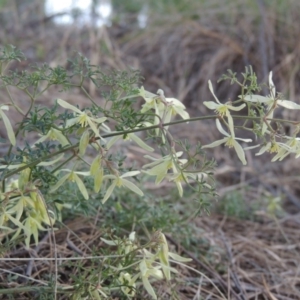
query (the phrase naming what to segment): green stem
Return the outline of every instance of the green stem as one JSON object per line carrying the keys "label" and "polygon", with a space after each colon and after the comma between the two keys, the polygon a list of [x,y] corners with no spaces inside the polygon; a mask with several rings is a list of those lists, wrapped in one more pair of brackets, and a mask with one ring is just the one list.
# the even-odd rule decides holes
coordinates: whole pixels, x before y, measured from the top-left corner
{"label": "green stem", "polygon": [[[19,126],[18,127],[15,133],[15,134],[16,139],[19,134],[21,130],[23,124],[25,120],[30,112],[32,108],[34,103],[34,99],[32,98],[30,94],[29,93],[31,101],[30,106],[28,110],[24,116],[22,121],[21,121]],[[11,144],[8,151],[7,155],[9,156],[11,153],[13,146],[12,144]]]}
{"label": "green stem", "polygon": [[53,174],[63,166],[71,160],[77,155],[75,154],[72,155],[62,163],[53,170],[50,172]]}
{"label": "green stem", "polygon": [[[140,128],[118,132],[110,133],[102,136],[102,138],[106,138],[115,136],[124,135],[130,133],[139,132],[159,128],[162,126],[171,126],[177,124],[185,123],[189,122],[193,122],[201,120],[215,119],[219,116],[215,115],[210,115],[206,116],[198,117],[182,120],[179,120],[167,123],[149,126],[148,127]],[[76,148],[79,146],[79,142],[75,144],[67,147],[63,149],[40,158],[26,165],[7,173],[3,178],[3,180],[27,168],[33,167],[40,163],[57,155]],[[231,116],[236,119],[241,119],[260,120],[260,117],[238,116]],[[285,119],[276,119],[268,118],[265,120],[271,120],[279,122],[284,122],[292,124],[298,124],[298,122],[283,120]]]}
{"label": "green stem", "polygon": [[[0,295],[3,294],[12,294],[28,292],[32,292],[43,293],[41,292],[46,291],[50,292],[53,291],[53,287],[43,286],[35,286],[37,287],[31,286],[25,286],[23,287],[17,287],[5,289],[0,289]],[[63,293],[71,293],[69,292],[73,290],[76,288],[69,289],[67,290],[63,288],[59,288],[58,286],[58,292]]]}
{"label": "green stem", "polygon": [[44,89],[37,94],[36,97],[37,98],[45,92],[50,86],[51,85],[47,85]]}
{"label": "green stem", "polygon": [[84,93],[89,99],[96,107],[99,107],[99,105],[93,100],[89,94],[82,85],[80,87],[81,89]]}
{"label": "green stem", "polygon": [[5,88],[9,97],[11,102],[12,102],[13,105],[20,114],[24,116],[24,113],[21,108],[18,107],[15,103],[12,97],[7,85],[5,85]]}

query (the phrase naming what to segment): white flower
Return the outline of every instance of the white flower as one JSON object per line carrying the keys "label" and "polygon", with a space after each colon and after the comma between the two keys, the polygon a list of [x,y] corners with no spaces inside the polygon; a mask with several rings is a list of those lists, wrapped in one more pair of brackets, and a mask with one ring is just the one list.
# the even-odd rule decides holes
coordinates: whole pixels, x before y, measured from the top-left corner
{"label": "white flower", "polygon": [[280,143],[280,148],[277,154],[273,157],[272,162],[277,160],[281,161],[287,156],[292,153],[296,153],[296,157],[297,159],[300,155],[300,138],[295,137],[297,136],[291,137],[286,136],[287,142],[285,143]]}
{"label": "white flower", "polygon": [[89,199],[89,196],[85,186],[83,182],[78,175],[89,176],[90,174],[90,172],[82,172],[66,169],[62,169],[58,171],[61,172],[67,172],[67,174],[60,178],[56,184],[50,189],[50,193],[54,192],[55,191],[61,186],[62,186],[64,182],[69,181],[76,182],[77,185],[84,198],[87,200]]}
{"label": "white flower", "polygon": [[[146,102],[143,106],[141,112],[144,113],[151,109],[154,109],[155,113],[159,118],[155,117],[154,120],[154,125],[158,125],[160,123],[160,119],[164,123],[168,123],[171,121],[172,117],[178,114],[184,119],[188,119],[190,118],[189,114],[185,111],[186,108],[182,102],[177,99],[173,98],[165,98],[164,93],[160,88],[157,92],[158,95],[153,94],[144,90],[143,86],[139,91],[140,91],[139,95],[143,97]],[[169,127],[165,126],[166,130]]]}
{"label": "white flower", "polygon": [[[159,102],[158,107],[158,113],[160,117],[163,121],[165,123],[169,123],[171,120],[172,116],[174,116],[178,114],[183,118],[181,119],[188,119],[190,118],[189,114],[185,111],[186,108],[182,102],[177,99],[173,98],[165,98],[163,90],[159,89],[157,93],[159,94],[162,100]],[[164,128],[168,128],[167,126]]]}
{"label": "white flower", "polygon": [[220,140],[214,142],[208,145],[203,146],[202,148],[212,148],[220,145],[224,143],[230,148],[234,147],[235,150],[239,158],[245,166],[247,163],[245,158],[245,154],[243,149],[241,146],[236,140],[240,140],[246,142],[252,142],[252,140],[250,139],[235,138],[235,134],[233,130],[230,135],[225,131],[221,125],[220,121],[216,118],[216,125],[218,129],[222,134],[226,136],[226,137]]}
{"label": "white flower", "polygon": [[[265,104],[267,107],[267,112],[269,112],[267,116],[267,118],[273,118],[274,110],[275,109],[277,105],[279,105],[288,109],[300,109],[300,105],[288,100],[278,100],[276,96],[276,89],[274,84],[272,80],[272,70],[269,74],[269,86],[270,94],[266,97],[258,95],[248,95],[244,97],[243,98],[245,100],[251,102],[257,102]],[[264,123],[262,129],[262,131],[263,135],[266,131],[268,127],[266,123]],[[270,123],[270,120],[266,122]],[[240,98],[242,98],[243,97],[241,95]]]}
{"label": "white flower", "polygon": [[[170,177],[170,181],[176,182],[174,183],[176,184],[180,197],[184,196],[183,195],[183,191],[182,182],[188,182],[190,177],[193,181],[196,181],[201,182],[208,176],[204,173],[194,173],[183,171],[177,172],[179,171],[175,170],[173,175]],[[210,184],[204,183],[204,186],[208,188],[211,188]]]}
{"label": "white flower", "polygon": [[91,117],[87,112],[79,110],[78,108],[72,105],[61,99],[57,99],[57,103],[61,106],[67,109],[73,110],[76,114],[76,117],[71,119],[67,121],[67,127],[70,127],[77,123],[81,125],[82,127],[86,127],[89,126],[95,134],[95,136],[101,138],[97,125],[102,123],[107,119],[106,117],[98,118]]}
{"label": "white flower", "polygon": [[152,277],[159,280],[163,279],[163,273],[161,270],[161,266],[152,266],[153,260],[144,258],[140,263],[139,265],[141,280],[142,278],[143,285],[147,291],[151,296],[153,299],[157,299],[157,297],[153,288],[148,278],[151,276]]}
{"label": "white flower", "polygon": [[215,95],[214,93],[212,84],[210,80],[208,81],[209,87],[209,88],[216,101],[217,102],[209,101],[208,102],[206,101],[205,100],[204,105],[210,109],[215,110],[216,113],[220,116],[225,116],[227,117],[230,130],[231,131],[233,131],[234,128],[233,121],[232,117],[230,113],[230,110],[237,111],[239,111],[243,109],[246,105],[247,104],[243,104],[241,105],[236,107],[228,103],[222,104]]}
{"label": "white flower", "polygon": [[286,144],[278,142],[277,143],[274,139],[263,146],[261,148],[258,153],[254,154],[257,156],[261,155],[266,152],[273,153],[278,153],[273,157],[272,162],[273,162],[279,159],[280,160],[281,160],[285,157],[290,153],[291,153],[291,147],[290,147]]}
{"label": "white flower", "polygon": [[63,135],[61,131],[52,127],[51,127],[47,133],[46,135],[42,135],[42,137],[37,141],[33,144],[33,145],[44,142],[46,139],[55,140],[59,141],[59,142],[63,147],[70,144],[66,137]]}
{"label": "white flower", "polygon": [[181,151],[174,154],[170,154],[161,158],[157,159],[147,155],[143,157],[153,160],[153,162],[145,165],[144,164],[143,168],[147,168],[152,167],[152,168],[142,171],[145,173],[154,176],[156,176],[156,180],[155,183],[158,184],[166,177],[169,169],[177,170],[176,166],[174,162],[175,160],[178,164],[182,165],[186,163],[188,161],[185,159],[177,159],[184,153]]}
{"label": "white flower", "polygon": [[105,195],[103,199],[102,198],[102,203],[104,203],[108,200],[111,195],[113,191],[116,186],[119,187],[125,186],[126,187],[137,194],[141,196],[143,196],[143,193],[138,187],[128,180],[123,178],[130,177],[132,177],[140,173],[140,171],[129,171],[131,172],[124,173],[124,174],[120,176],[111,174],[103,176],[103,180],[107,179],[111,179],[112,181],[112,183],[107,190]]}
{"label": "white flower", "polygon": [[118,278],[120,282],[122,292],[130,298],[135,296],[136,286],[135,282],[137,278],[137,276],[133,277],[127,272],[121,272],[119,278]]}
{"label": "white flower", "polygon": [[146,103],[144,104],[142,109],[141,112],[144,113],[151,109],[153,109],[157,112],[158,110],[157,105],[158,95],[152,93],[145,90],[143,86],[139,89],[139,94],[137,94],[137,96],[141,96],[145,101]]}

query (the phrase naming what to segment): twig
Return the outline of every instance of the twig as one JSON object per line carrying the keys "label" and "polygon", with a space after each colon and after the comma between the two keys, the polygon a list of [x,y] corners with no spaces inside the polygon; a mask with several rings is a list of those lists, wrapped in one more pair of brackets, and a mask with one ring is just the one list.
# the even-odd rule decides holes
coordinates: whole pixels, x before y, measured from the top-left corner
{"label": "twig", "polygon": [[[42,245],[46,242],[50,235],[48,232],[42,239],[37,246],[33,249],[31,249],[30,253],[31,257],[33,253],[35,257],[41,249]],[[27,265],[27,266],[26,270],[25,275],[29,277],[31,276],[34,262],[34,257],[32,257],[32,258]],[[26,278],[25,283],[29,281],[27,280],[30,278]]]}
{"label": "twig", "polygon": [[75,252],[80,255],[84,256],[84,253],[72,242],[69,238],[70,233],[68,231],[68,235],[66,241],[67,245]]}

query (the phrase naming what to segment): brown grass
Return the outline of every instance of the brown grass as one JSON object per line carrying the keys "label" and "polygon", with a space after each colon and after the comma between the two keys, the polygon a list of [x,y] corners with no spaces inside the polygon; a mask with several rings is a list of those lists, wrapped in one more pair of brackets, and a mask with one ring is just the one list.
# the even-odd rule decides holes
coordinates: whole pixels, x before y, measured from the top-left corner
{"label": "brown grass", "polygon": [[[284,218],[277,223],[264,216],[260,222],[240,221],[220,216],[215,216],[197,218],[192,224],[198,228],[199,236],[195,239],[199,240],[199,247],[206,240],[205,248],[210,249],[210,253],[203,255],[205,249],[200,249],[195,253],[191,253],[171,237],[167,236],[172,249],[185,256],[193,259],[189,269],[183,266],[177,267],[181,275],[176,277],[171,283],[171,288],[175,289],[180,299],[294,299],[299,299],[300,275],[299,260],[300,247],[299,238],[299,215],[292,218]],[[70,263],[72,257],[93,256],[92,248],[99,249],[104,246],[100,239],[102,232],[89,222],[81,218],[73,221],[64,228],[56,231],[56,249],[59,260],[58,272],[59,276],[59,284],[66,285],[75,284],[70,275],[82,277],[82,272],[93,264],[93,273],[97,267],[101,273],[101,263],[95,264],[89,259],[83,259],[77,264],[76,262]],[[54,270],[54,262],[48,258],[53,257],[53,244],[49,243],[48,234],[38,246],[27,252],[22,247],[3,256],[7,261],[1,263],[0,283],[1,288],[16,289],[21,287],[25,284],[38,286],[50,272]],[[161,299],[171,299],[170,287],[164,286],[157,286]],[[35,293],[19,293],[18,299],[33,299]],[[67,295],[60,294],[59,299],[70,299]],[[9,280],[10,273],[15,274],[14,280]],[[140,296],[136,299],[148,299],[146,295]],[[85,276],[88,285],[89,272]],[[3,295],[0,299],[9,299]],[[14,260],[14,258],[23,259],[22,261]]]}

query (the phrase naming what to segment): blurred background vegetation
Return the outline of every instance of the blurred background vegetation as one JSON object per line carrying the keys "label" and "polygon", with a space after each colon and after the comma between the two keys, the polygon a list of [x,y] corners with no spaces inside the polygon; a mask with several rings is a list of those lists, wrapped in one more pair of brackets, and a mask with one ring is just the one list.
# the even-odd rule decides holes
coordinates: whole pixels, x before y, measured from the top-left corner
{"label": "blurred background vegetation", "polygon": [[[241,73],[246,65],[252,65],[260,80],[266,81],[269,71],[273,69],[275,82],[279,90],[289,98],[297,99],[299,88],[295,83],[299,78],[299,42],[300,2],[296,0],[170,0],[161,1],[149,0],[92,0],[88,1],[78,0],[0,0],[0,45],[13,44],[22,49],[29,58],[29,62],[46,61],[54,65],[66,63],[66,58],[73,51],[79,51],[91,59],[93,63],[116,68],[139,68],[146,79],[145,85],[150,89],[164,88],[167,92],[175,95],[190,107],[202,109],[202,100],[209,98],[206,80],[216,81],[228,68]],[[228,88],[228,84],[222,83],[217,87],[217,95],[224,99],[233,98],[237,93],[236,88]]]}

